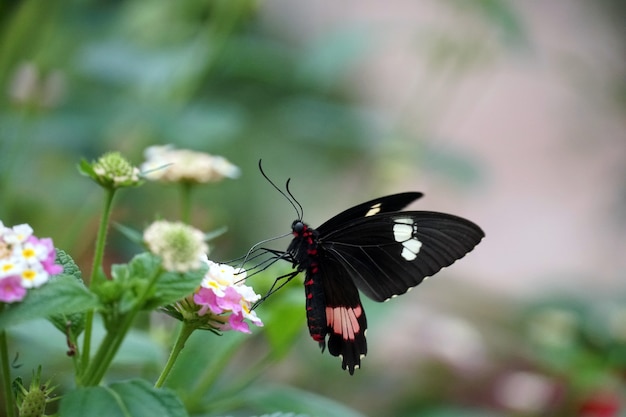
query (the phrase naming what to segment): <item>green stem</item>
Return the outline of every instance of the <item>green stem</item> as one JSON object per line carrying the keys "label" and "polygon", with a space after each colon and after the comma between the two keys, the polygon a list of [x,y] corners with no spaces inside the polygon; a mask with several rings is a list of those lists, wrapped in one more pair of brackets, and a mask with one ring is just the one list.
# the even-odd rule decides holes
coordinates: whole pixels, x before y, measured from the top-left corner
{"label": "green stem", "polygon": [[193,184],[190,182],[183,181],[181,184],[181,221],[189,225],[191,221],[191,195]]}
{"label": "green stem", "polygon": [[171,351],[167,362],[158,379],[155,384],[155,388],[161,388],[169,375],[179,355],[184,347],[186,342],[190,336],[196,328],[195,326],[187,322],[183,321],[176,341]]}
{"label": "green stem", "polygon": [[6,417],[14,417],[15,415],[14,395],[12,389],[12,381],[10,373],[10,369],[8,353],[8,347],[6,333],[5,331],[0,331],[0,359],[2,363],[2,380],[5,400],[6,412]]}
{"label": "green stem", "polygon": [[82,382],[86,386],[91,386],[96,385],[101,381],[114,358],[132,325],[136,316],[145,304],[153,286],[163,270],[158,268],[150,279],[148,284],[141,296],[135,303],[132,309],[123,317],[119,326],[112,326],[101,343],[97,352],[85,372],[85,377]]}
{"label": "green stem", "polygon": [[99,273],[102,267],[102,263],[104,255],[104,250],[106,243],[107,234],[113,200],[115,195],[116,188],[106,189],[106,194],[104,202],[102,217],[100,223],[94,253],[94,257],[92,266],[90,287],[93,288],[99,284],[102,277]]}
{"label": "green stem", "polygon": [[[106,194],[104,202],[102,217],[100,223],[94,252],[94,256],[89,284],[92,289],[97,287],[100,282],[100,276],[99,271],[101,270],[109,222],[113,200],[116,188],[106,189]],[[84,338],[81,360],[80,364],[83,371],[87,369],[89,363],[94,313],[93,309],[86,312]]]}

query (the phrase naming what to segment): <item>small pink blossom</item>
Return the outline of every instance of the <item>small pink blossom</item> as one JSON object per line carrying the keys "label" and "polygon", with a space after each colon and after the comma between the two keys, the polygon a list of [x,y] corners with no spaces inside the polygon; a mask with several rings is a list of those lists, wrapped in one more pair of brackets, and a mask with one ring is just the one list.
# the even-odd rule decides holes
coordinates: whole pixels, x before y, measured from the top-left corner
{"label": "small pink blossom", "polygon": [[27,290],[21,284],[23,279],[17,275],[13,275],[0,280],[0,302],[11,303],[18,301],[20,301],[25,297]]}
{"label": "small pink blossom", "polygon": [[214,315],[228,315],[228,321],[224,322],[226,317],[214,320],[222,323],[215,326],[220,330],[233,330],[246,333],[250,333],[249,325],[246,320],[258,326],[263,326],[262,322],[251,308],[253,303],[259,299],[260,295],[256,294],[252,288],[247,286],[243,282],[245,275],[245,271],[233,268],[228,265],[218,264],[207,260],[209,268],[200,287],[193,296],[193,302],[201,308],[197,311],[198,316],[204,316],[210,313]]}
{"label": "small pink blossom", "polygon": [[59,274],[64,271],[61,265],[55,263],[56,259],[56,252],[51,238],[43,238],[39,239],[39,243],[45,248],[47,252],[47,256],[41,261],[43,267],[50,275],[54,275]]}
{"label": "small pink blossom", "polygon": [[233,313],[229,318],[228,324],[232,330],[238,331],[244,333],[251,333],[249,326],[244,320],[243,314],[239,313]]}
{"label": "small pink blossom", "polygon": [[215,293],[212,289],[208,288],[201,287],[198,292],[194,294],[193,299],[196,304],[202,306],[198,313],[201,316],[205,314],[210,309],[212,313],[217,314],[221,314],[223,311],[218,304],[217,297]]}

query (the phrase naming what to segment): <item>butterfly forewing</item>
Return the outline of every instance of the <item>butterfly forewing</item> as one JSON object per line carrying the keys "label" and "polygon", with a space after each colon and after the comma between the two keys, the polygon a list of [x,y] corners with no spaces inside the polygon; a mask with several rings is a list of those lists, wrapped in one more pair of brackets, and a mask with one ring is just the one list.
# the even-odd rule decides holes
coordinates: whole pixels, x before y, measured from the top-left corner
{"label": "butterfly forewing", "polygon": [[462,218],[442,213],[413,211],[378,215],[357,219],[327,234],[320,234],[319,246],[342,261],[351,277],[360,290],[369,297],[377,301],[383,301],[395,295],[403,294],[410,288],[419,284],[425,278],[434,274],[462,257],[479,243],[484,235],[481,229],[473,223]]}
{"label": "butterfly forewing", "polygon": [[320,234],[326,234],[342,227],[354,220],[383,213],[399,211],[414,201],[422,197],[424,194],[417,192],[406,192],[387,196],[365,202],[341,212],[318,227],[317,229]]}

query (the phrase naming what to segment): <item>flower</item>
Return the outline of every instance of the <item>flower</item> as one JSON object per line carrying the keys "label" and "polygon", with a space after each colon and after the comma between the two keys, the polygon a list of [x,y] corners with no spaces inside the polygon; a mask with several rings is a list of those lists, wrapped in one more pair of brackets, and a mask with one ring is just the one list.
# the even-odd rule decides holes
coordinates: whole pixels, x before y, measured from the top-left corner
{"label": "flower", "polygon": [[231,163],[223,157],[185,149],[176,149],[171,145],[153,146],[146,149],[144,153],[146,160],[141,166],[141,171],[144,177],[150,180],[175,183],[176,182],[203,183],[219,181],[224,178],[237,178],[240,174],[239,168]]}
{"label": "flower", "polygon": [[208,330],[215,332],[220,331],[232,330],[247,333],[251,333],[248,321],[260,327],[264,324],[252,309],[252,304],[262,298],[252,288],[244,284],[246,274],[245,270],[224,264],[220,264],[210,261],[205,256],[203,260],[209,267],[199,288],[190,296],[173,305],[165,307],[162,311],[196,328]]}
{"label": "flower", "polygon": [[202,266],[202,261],[208,251],[208,246],[204,241],[204,236],[202,232],[181,222],[170,222],[161,220],[153,223],[144,231],[144,241],[151,252],[161,257],[163,262],[163,266],[167,271],[184,272],[197,269]]}
{"label": "flower", "polygon": [[48,238],[40,239],[33,235],[33,229],[27,224],[16,225],[10,228],[0,222],[0,302],[10,303],[21,301],[26,295],[28,289],[36,288],[48,282],[50,276],[63,272],[63,267],[55,263],[56,253],[52,240]]}
{"label": "flower", "polygon": [[25,296],[27,291],[25,287],[22,286],[22,278],[18,275],[11,275],[0,280],[0,301],[7,303],[12,303],[17,301],[21,301]]}
{"label": "flower", "polygon": [[131,164],[118,152],[108,152],[95,161],[90,164],[83,160],[79,166],[79,170],[82,174],[91,178],[103,187],[112,189],[139,185],[141,181],[139,177],[139,169]]}
{"label": "flower", "polygon": [[249,324],[243,320],[247,320],[258,326],[264,326],[262,322],[251,308],[252,304],[262,298],[252,288],[244,284],[246,273],[243,269],[224,264],[220,264],[207,260],[209,268],[199,288],[193,296],[194,303],[200,307],[197,313],[200,317],[208,314],[210,318],[215,315],[229,314],[227,323],[219,320],[222,324],[216,327],[220,330],[234,330],[250,334]]}

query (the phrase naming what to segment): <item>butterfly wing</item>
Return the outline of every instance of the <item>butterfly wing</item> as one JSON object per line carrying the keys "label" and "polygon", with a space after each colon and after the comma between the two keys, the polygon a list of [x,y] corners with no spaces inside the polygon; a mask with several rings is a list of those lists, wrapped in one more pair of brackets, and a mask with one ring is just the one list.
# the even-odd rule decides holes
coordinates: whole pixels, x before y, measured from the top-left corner
{"label": "butterfly wing", "polygon": [[422,197],[424,195],[419,192],[407,192],[390,195],[371,200],[350,208],[333,217],[317,228],[318,231],[330,231],[340,229],[353,220],[378,214],[399,211],[414,201]]}
{"label": "butterfly wing", "polygon": [[[328,350],[331,355],[341,357],[343,370],[348,369],[349,373],[353,374],[355,369],[360,367],[361,358],[365,356],[367,352],[365,333],[367,326],[367,322],[364,310],[362,306],[357,288],[350,275],[343,265],[331,256],[322,252],[317,277],[322,286],[325,301],[323,314],[325,323],[325,332],[328,336]],[[324,349],[324,343],[320,340],[320,346]],[[307,270],[307,279],[311,276]]]}
{"label": "butterfly wing", "polygon": [[450,265],[473,249],[485,235],[477,225],[463,218],[443,213],[423,211],[408,211],[406,212],[382,213],[350,220],[334,230],[318,227],[320,247],[341,262],[348,274],[359,289],[370,298],[377,301],[384,301],[393,296],[402,294],[445,267]]}

